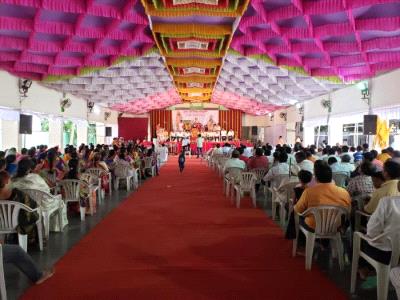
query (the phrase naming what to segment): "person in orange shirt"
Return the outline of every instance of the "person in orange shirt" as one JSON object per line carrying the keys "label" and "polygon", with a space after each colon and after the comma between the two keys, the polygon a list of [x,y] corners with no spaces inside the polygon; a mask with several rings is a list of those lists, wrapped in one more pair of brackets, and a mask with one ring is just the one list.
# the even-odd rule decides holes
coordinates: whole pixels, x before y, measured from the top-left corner
{"label": "person in orange shirt", "polygon": [[[297,203],[294,207],[294,211],[297,213],[302,213],[308,209],[308,208],[321,206],[325,205],[340,206],[344,207],[350,210],[351,204],[351,198],[348,192],[344,189],[336,186],[332,181],[332,171],[328,164],[325,161],[319,160],[314,164],[314,173],[317,184],[314,186],[306,189]],[[311,231],[315,230],[315,221],[314,216],[310,215],[305,217],[303,226]]]}

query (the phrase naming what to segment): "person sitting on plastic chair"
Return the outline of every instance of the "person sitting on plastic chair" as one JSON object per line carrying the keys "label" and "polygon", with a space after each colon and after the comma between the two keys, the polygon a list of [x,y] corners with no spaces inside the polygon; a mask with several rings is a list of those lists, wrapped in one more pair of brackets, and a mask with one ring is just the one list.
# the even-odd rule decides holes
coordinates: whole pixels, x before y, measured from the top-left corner
{"label": "person sitting on plastic chair", "polygon": [[[351,205],[351,199],[349,193],[344,189],[335,185],[332,181],[332,170],[326,161],[318,160],[314,165],[314,172],[317,183],[316,185],[305,189],[299,200],[294,207],[294,211],[297,213],[301,213],[312,207],[316,207],[326,205],[342,206],[349,209]],[[315,223],[314,216],[310,215],[304,219],[300,219],[300,224],[307,230],[314,233]]]}
{"label": "person sitting on plastic chair", "polygon": [[38,285],[42,283],[54,275],[54,268],[47,270],[41,271],[32,259],[30,255],[25,252],[19,245],[15,245],[3,244],[2,247],[3,261],[6,265],[8,263],[14,265],[21,271],[34,283]]}

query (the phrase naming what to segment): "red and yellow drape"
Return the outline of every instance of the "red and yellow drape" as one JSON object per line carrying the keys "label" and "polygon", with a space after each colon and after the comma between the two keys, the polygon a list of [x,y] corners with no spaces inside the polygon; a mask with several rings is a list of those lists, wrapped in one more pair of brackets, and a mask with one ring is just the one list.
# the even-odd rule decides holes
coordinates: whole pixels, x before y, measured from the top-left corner
{"label": "red and yellow drape", "polygon": [[234,130],[235,134],[235,138],[241,138],[242,130],[242,111],[238,110],[230,110],[226,111],[219,111],[219,123],[221,127],[227,130],[231,130],[230,129]]}
{"label": "red and yellow drape", "polygon": [[168,110],[151,110],[150,113],[150,128],[152,137],[155,138],[156,136],[156,131],[157,125],[169,132],[172,130],[172,111]]}

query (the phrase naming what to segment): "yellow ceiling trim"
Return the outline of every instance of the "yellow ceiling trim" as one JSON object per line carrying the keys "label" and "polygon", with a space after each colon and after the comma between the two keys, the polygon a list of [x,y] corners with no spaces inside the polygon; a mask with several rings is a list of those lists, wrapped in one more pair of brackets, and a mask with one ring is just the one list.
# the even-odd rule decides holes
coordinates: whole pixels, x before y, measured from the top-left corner
{"label": "yellow ceiling trim", "polygon": [[210,96],[200,97],[186,97],[182,96],[182,100],[184,101],[195,102],[201,101],[202,102],[209,102],[211,99],[211,94]]}
{"label": "yellow ceiling trim", "polygon": [[235,18],[241,16],[243,13],[243,5],[239,7],[237,11],[231,12],[216,11],[212,11],[204,9],[197,10],[183,11],[168,11],[164,10],[164,11],[159,10],[149,7],[145,10],[148,15],[160,17],[179,17],[203,15],[207,16],[224,17],[230,17]]}
{"label": "yellow ceiling trim", "polygon": [[159,51],[161,51],[163,56],[167,58],[171,58],[190,57],[195,57],[214,58],[221,58],[225,56],[227,52],[227,49],[223,49],[220,53],[215,52],[195,51],[176,52],[172,51],[168,53],[162,50]]}
{"label": "yellow ceiling trim", "polygon": [[184,68],[189,67],[211,68],[222,65],[222,60],[220,59],[199,60],[189,59],[185,59],[171,58],[171,57],[166,59],[166,63],[171,66]]}
{"label": "yellow ceiling trim", "polygon": [[166,34],[170,33],[177,34],[182,34],[186,35],[191,34],[197,34],[210,35],[208,34],[217,35],[228,35],[232,34],[232,25],[216,25],[194,24],[182,24],[160,23],[155,23],[152,28],[154,33],[162,33]]}
{"label": "yellow ceiling trim", "polygon": [[181,83],[189,83],[193,82],[204,83],[215,83],[215,77],[214,79],[208,78],[203,77],[205,76],[187,76],[183,77],[179,76],[175,76],[177,77],[174,77],[174,81]]}
{"label": "yellow ceiling trim", "polygon": [[178,92],[181,93],[197,93],[210,94],[212,93],[212,89],[204,88],[178,88]]}

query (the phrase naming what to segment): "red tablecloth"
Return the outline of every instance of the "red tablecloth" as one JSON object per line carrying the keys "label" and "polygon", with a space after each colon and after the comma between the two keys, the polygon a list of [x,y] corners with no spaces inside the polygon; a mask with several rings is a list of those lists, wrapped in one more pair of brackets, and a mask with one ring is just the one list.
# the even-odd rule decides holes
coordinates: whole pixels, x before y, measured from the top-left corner
{"label": "red tablecloth", "polygon": [[[214,145],[218,144],[222,147],[226,142],[213,142],[205,141],[207,142],[203,142],[203,153],[207,152],[209,149],[214,147]],[[228,142],[230,145],[234,145],[235,147],[239,147],[241,143],[247,147],[253,147],[253,145],[251,143],[236,141],[232,142]],[[196,153],[197,149],[197,143],[192,141],[190,144],[190,146],[192,153]],[[182,144],[181,142],[177,142],[177,149],[178,153],[181,152],[182,148]]]}

